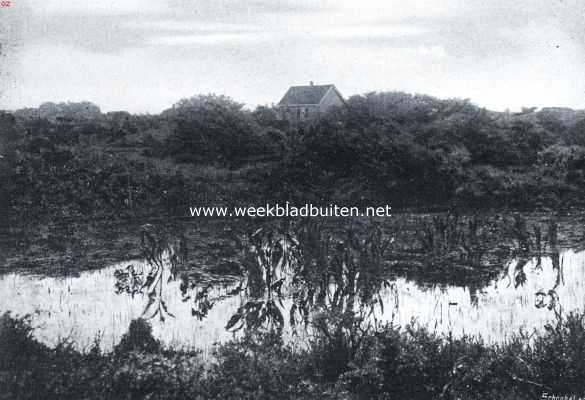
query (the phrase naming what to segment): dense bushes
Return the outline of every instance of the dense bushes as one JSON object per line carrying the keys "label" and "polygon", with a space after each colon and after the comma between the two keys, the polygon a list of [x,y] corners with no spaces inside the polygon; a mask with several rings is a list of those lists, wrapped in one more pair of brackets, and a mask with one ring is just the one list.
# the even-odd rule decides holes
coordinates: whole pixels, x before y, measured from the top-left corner
{"label": "dense bushes", "polygon": [[[33,149],[29,147],[17,153],[3,189],[7,192],[8,204],[13,213],[24,220],[52,215],[62,217],[105,216],[129,216],[145,214],[157,207],[161,210],[173,210],[187,202],[187,197],[185,180],[180,173],[162,174],[154,163],[129,160],[121,156],[80,148],[73,150],[56,148],[40,145]],[[27,144],[37,145],[33,138]]]}
{"label": "dense bushes", "polygon": [[65,341],[52,349],[41,344],[32,337],[32,331],[28,318],[13,318],[8,312],[0,317],[0,388],[0,399],[64,399],[91,398],[93,393],[103,392],[107,385],[107,377],[102,374],[107,359],[99,355],[99,351],[93,350],[84,355],[74,351]]}
{"label": "dense bushes", "polygon": [[[65,343],[51,349],[37,342],[27,321],[4,314],[0,319],[0,399],[140,399],[144,398],[157,399],[357,399],[528,399],[539,398],[543,392],[559,395],[585,395],[585,365],[581,356],[585,350],[585,323],[582,315],[571,314],[546,327],[545,331],[532,339],[520,336],[502,345],[487,345],[478,338],[462,338],[440,337],[424,329],[411,326],[401,329],[389,326],[376,329],[342,330],[331,336],[320,336],[307,347],[293,347],[284,343],[276,333],[248,332],[241,338],[218,347],[213,358],[204,362],[198,353],[155,348],[119,347],[113,354],[101,354],[98,341],[85,355],[78,353]],[[139,343],[155,343],[151,336],[140,338]],[[140,322],[138,330],[148,334],[145,322]],[[349,339],[358,331],[360,340]]]}
{"label": "dense bushes", "polygon": [[292,186],[287,196],[339,202],[355,202],[361,198],[370,201],[387,201],[396,206],[438,205],[445,204],[478,205],[488,201],[493,205],[522,206],[570,204],[578,204],[585,169],[581,154],[585,148],[574,144],[574,131],[581,126],[585,116],[582,112],[570,112],[571,117],[557,123],[554,130],[542,122],[542,115],[557,115],[551,110],[513,114],[491,112],[460,100],[439,100],[426,96],[413,96],[397,93],[373,93],[349,98],[346,108],[335,110],[297,138],[286,158],[271,171],[274,181],[281,181],[281,187]]}
{"label": "dense bushes", "polygon": [[[0,126],[3,136],[12,140],[0,143],[2,188],[0,202],[24,209],[21,218],[42,201],[46,211],[62,209],[65,215],[87,215],[106,207],[106,213],[127,213],[134,203],[150,210],[170,208],[172,213],[184,214],[184,205],[201,194],[208,204],[227,199],[232,203],[256,201],[284,201],[362,205],[380,203],[411,207],[432,205],[493,206],[550,206],[582,204],[585,184],[585,143],[578,138],[585,135],[585,112],[561,109],[525,110],[521,113],[491,112],[463,100],[440,100],[432,97],[399,93],[370,93],[349,98],[345,107],[331,110],[314,123],[296,127],[278,119],[274,108],[259,106],[253,113],[227,96],[201,95],[182,100],[159,115],[133,115],[123,112],[103,114],[91,103],[52,104],[2,115]],[[200,172],[212,169],[222,172],[212,179],[201,179]]]}
{"label": "dense bushes", "polygon": [[534,367],[537,372],[536,377],[553,391],[559,393],[585,393],[585,360],[583,356],[585,352],[585,324],[584,315],[574,314],[569,314],[564,322],[560,324],[547,326],[545,335],[536,338],[531,354]]}
{"label": "dense bushes", "polygon": [[414,206],[415,202],[439,204],[443,203],[451,197],[457,183],[462,178],[458,176],[461,166],[459,161],[453,161],[449,166],[446,153],[438,149],[429,149],[417,143],[413,135],[392,131],[383,132],[376,129],[367,129],[362,131],[352,130],[348,131],[332,127],[324,122],[299,139],[288,156],[272,172],[275,179],[290,185],[295,189],[296,200],[310,200],[326,203],[330,200],[339,202],[350,202],[354,204],[361,199],[391,202],[396,205],[409,203]]}

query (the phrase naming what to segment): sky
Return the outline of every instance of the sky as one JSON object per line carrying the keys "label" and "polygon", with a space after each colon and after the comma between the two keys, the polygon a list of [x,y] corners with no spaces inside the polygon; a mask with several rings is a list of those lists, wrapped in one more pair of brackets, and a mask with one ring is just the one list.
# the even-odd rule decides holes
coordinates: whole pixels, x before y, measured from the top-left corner
{"label": "sky", "polygon": [[182,98],[209,93],[225,94],[251,107],[277,103],[290,85],[333,83],[346,96],[374,91],[399,91],[428,94],[443,98],[462,98],[494,110],[555,106],[585,109],[585,0],[191,0],[12,0],[10,7],[0,8],[0,109],[35,107],[46,101],[93,101],[104,111],[127,110],[136,113],[158,113]]}

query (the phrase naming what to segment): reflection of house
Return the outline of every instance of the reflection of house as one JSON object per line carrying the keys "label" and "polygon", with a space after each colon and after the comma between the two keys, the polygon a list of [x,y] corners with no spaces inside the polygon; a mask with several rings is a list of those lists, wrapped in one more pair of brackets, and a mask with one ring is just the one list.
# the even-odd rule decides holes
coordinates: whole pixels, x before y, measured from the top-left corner
{"label": "reflection of house", "polygon": [[334,85],[314,85],[312,81],[308,86],[291,86],[282,99],[278,104],[279,116],[284,119],[294,124],[305,121],[318,119],[320,114],[326,111],[333,106],[340,106],[344,104],[344,99]]}

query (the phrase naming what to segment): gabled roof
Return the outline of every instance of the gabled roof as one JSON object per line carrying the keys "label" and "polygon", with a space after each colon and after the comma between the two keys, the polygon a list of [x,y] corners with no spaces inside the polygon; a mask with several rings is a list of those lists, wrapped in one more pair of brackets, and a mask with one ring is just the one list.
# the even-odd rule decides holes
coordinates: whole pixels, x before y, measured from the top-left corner
{"label": "gabled roof", "polygon": [[290,87],[278,105],[282,106],[285,105],[302,105],[319,104],[327,92],[332,88],[338,93],[333,84],[327,85],[319,85],[297,86]]}

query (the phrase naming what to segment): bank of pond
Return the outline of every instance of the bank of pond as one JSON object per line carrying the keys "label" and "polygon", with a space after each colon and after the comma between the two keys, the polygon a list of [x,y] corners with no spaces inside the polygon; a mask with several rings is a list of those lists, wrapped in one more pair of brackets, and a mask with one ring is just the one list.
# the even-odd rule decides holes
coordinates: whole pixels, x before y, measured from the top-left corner
{"label": "bank of pond", "polygon": [[[577,395],[585,391],[585,363],[579,359],[585,348],[584,305],[585,255],[583,251],[585,213],[575,211],[530,213],[513,212],[398,214],[384,219],[203,220],[144,221],[91,234],[101,235],[100,250],[86,243],[86,259],[78,252],[79,235],[63,235],[59,249],[33,249],[0,276],[0,311],[4,312],[0,334],[0,377],[12,398],[74,398],[397,398],[535,398],[543,393]],[[76,268],[54,269],[42,264],[74,259]],[[63,230],[48,228],[47,236],[62,235]],[[97,269],[95,259],[106,261]]]}

